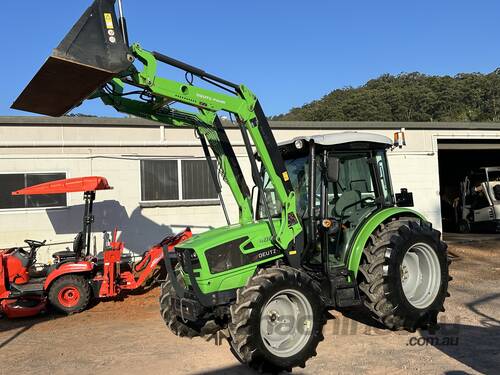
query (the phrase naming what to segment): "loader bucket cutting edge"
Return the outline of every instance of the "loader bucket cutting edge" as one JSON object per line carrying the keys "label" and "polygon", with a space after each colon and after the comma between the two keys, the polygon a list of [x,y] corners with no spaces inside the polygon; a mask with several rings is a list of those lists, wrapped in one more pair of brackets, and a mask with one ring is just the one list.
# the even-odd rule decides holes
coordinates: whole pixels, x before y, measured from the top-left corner
{"label": "loader bucket cutting edge", "polygon": [[13,104],[11,108],[52,116],[61,116],[77,106],[105,83],[129,68],[132,63],[128,59],[129,48],[125,43],[117,19],[115,9],[115,0],[96,0],[84,13],[43,65]]}

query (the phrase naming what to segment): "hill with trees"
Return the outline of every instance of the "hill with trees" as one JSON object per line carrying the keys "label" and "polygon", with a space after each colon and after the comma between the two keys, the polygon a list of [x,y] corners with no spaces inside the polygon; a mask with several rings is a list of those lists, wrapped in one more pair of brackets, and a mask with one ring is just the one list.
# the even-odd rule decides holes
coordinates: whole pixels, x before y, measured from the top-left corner
{"label": "hill with trees", "polygon": [[349,87],[337,89],[326,95],[322,99],[311,102],[299,108],[293,108],[288,113],[272,117],[271,120],[306,121],[500,121],[500,68],[489,74],[471,73],[462,73],[455,76],[431,76],[416,72],[397,75],[386,74],[371,80],[359,87]]}

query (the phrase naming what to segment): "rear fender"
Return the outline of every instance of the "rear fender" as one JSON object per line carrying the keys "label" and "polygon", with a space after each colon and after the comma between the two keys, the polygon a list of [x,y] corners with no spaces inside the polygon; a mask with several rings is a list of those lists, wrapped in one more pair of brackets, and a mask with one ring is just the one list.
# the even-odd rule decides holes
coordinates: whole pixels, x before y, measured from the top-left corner
{"label": "rear fender", "polygon": [[362,229],[357,234],[350,248],[347,264],[349,270],[353,272],[354,276],[357,276],[357,274],[363,252],[371,235],[377,228],[381,224],[393,218],[404,216],[407,217],[415,217],[424,220],[426,219],[416,211],[406,208],[393,207],[384,209],[378,212],[362,224]]}
{"label": "rear fender", "polygon": [[67,263],[62,265],[50,273],[45,281],[44,285],[44,289],[48,290],[53,281],[54,281],[61,276],[69,274],[79,274],[91,272],[94,268],[94,264],[90,262],[82,261],[81,262],[71,263]]}

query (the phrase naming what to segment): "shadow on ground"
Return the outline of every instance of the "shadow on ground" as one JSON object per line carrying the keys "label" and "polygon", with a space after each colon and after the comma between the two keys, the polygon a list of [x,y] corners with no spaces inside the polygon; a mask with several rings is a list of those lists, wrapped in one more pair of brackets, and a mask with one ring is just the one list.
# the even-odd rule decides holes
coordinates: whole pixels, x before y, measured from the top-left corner
{"label": "shadow on ground", "polygon": [[[46,312],[33,317],[9,319],[4,316],[0,317],[0,334],[12,330],[18,330],[13,336],[19,336],[37,324],[52,320],[54,320],[67,317],[67,315],[57,311],[49,305]],[[135,296],[144,295],[159,286],[157,285],[153,285],[145,288],[140,288],[122,293],[112,298],[92,298],[89,304],[85,310],[91,310],[101,303],[106,303],[114,301],[122,301],[131,296]],[[11,339],[4,340],[0,337],[0,349],[11,341]]]}
{"label": "shadow on ground", "polygon": [[[241,375],[247,375],[268,374],[266,373],[261,373],[252,369],[245,365],[240,364],[238,365],[230,366],[222,368],[209,371],[205,371],[193,373],[192,375],[232,375],[236,374]],[[297,371],[297,369],[294,369],[293,372],[294,375],[304,375],[303,371]],[[291,374],[287,372],[281,372],[280,375]]]}
{"label": "shadow on ground", "polygon": [[18,337],[31,329],[31,328],[40,323],[65,317],[65,315],[59,314],[55,312],[49,311],[49,312],[39,315],[35,317],[26,318],[8,319],[6,317],[0,318],[0,333],[5,333],[9,331],[17,330],[9,336],[0,338],[0,350],[1,350]]}
{"label": "shadow on ground", "polygon": [[[434,342],[433,346],[449,356],[479,372],[489,375],[498,374],[499,372],[498,367],[500,363],[500,320],[487,314],[481,310],[481,305],[488,304],[500,298],[500,293],[494,293],[475,300],[466,304],[469,309],[481,318],[480,322],[481,326],[475,326],[460,324],[451,324],[444,323],[440,324],[441,328],[437,336],[439,340]],[[458,340],[456,345],[439,345],[445,337],[455,338]],[[451,375],[452,371],[447,374]]]}
{"label": "shadow on ground", "polygon": [[244,365],[239,364],[241,365],[236,365],[208,371],[205,371],[193,373],[193,375],[231,375],[235,374],[248,375],[254,375],[259,373],[255,371]]}
{"label": "shadow on ground", "polygon": [[[426,340],[426,345],[431,345],[450,357],[479,372],[488,375],[498,374],[498,368],[500,361],[500,351],[499,347],[500,337],[500,326],[492,326],[486,327],[456,324],[441,324],[441,328],[438,334],[434,336],[422,335]],[[448,374],[456,373],[458,372],[448,372]]]}
{"label": "shadow on ground", "polygon": [[344,317],[346,317],[358,323],[377,329],[383,330],[387,330],[384,325],[376,321],[372,318],[371,313],[363,306],[355,307],[343,310],[340,311]]}
{"label": "shadow on ground", "polygon": [[[466,304],[466,307],[480,318],[478,326],[469,325],[458,322],[440,322],[440,328],[436,334],[432,335],[427,332],[421,332],[410,338],[409,345],[422,346],[433,346],[446,355],[481,373],[491,375],[499,373],[498,367],[500,363],[500,320],[487,314],[482,310],[482,306],[490,305],[496,300],[500,299],[500,293],[494,293],[482,297]],[[383,325],[373,320],[364,308],[342,311],[344,316],[369,327],[389,332]],[[352,322],[346,321],[346,327],[339,327],[340,330],[356,330]],[[448,371],[446,375],[453,375],[466,374],[461,371]]]}

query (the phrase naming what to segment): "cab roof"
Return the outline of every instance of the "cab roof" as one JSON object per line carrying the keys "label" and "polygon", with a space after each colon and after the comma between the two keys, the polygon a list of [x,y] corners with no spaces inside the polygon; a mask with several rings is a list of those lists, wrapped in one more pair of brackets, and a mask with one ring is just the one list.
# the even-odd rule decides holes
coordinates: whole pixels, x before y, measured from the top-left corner
{"label": "cab roof", "polygon": [[296,137],[290,140],[278,143],[278,146],[285,146],[294,144],[296,141],[301,140],[308,142],[312,139],[316,145],[317,144],[324,146],[330,146],[350,143],[363,142],[368,142],[386,145],[387,148],[393,144],[390,138],[378,134],[361,132],[352,131],[350,132],[343,132],[320,135],[306,136]]}

